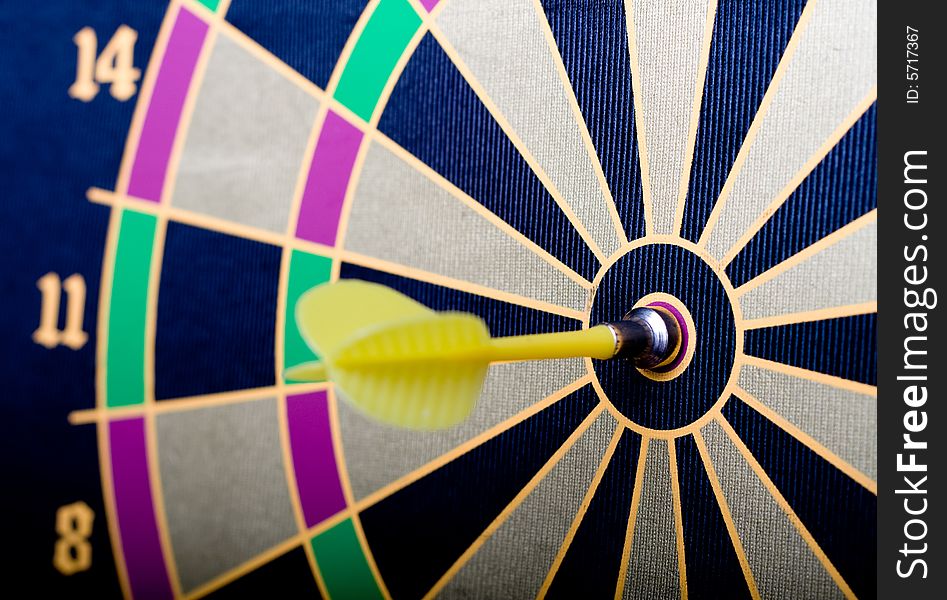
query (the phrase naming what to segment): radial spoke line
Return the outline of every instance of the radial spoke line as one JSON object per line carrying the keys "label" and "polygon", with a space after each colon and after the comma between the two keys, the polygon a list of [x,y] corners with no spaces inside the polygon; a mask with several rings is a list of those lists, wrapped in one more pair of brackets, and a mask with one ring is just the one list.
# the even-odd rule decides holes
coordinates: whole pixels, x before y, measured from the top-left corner
{"label": "radial spoke line", "polygon": [[876,313],[877,309],[877,301],[861,303],[802,312],[789,313],[770,317],[744,320],[743,326],[744,330],[766,328],[798,323]]}
{"label": "radial spoke line", "polygon": [[554,404],[590,383],[591,376],[587,375],[580,378],[520,412],[460,444],[449,451],[411,471],[385,486],[352,503],[353,509],[359,513],[376,504],[438,469],[462,455],[467,453]]}
{"label": "radial spoke line", "polygon": [[460,556],[424,596],[425,599],[433,599],[490,538],[548,475],[605,410],[604,405],[600,403],[591,412],[530,480],[526,484],[468,548]]}
{"label": "radial spoke line", "polygon": [[[600,262],[604,262],[606,252],[594,239],[583,222],[574,212],[548,174],[520,137],[499,107],[447,37],[437,22],[438,16],[448,4],[446,0],[437,4],[430,14],[418,4],[418,0],[408,0],[420,16],[433,36],[464,78],[539,179],[550,195]],[[548,32],[547,43],[551,41],[550,50],[556,64],[564,93],[567,98],[572,98],[571,108],[580,132],[584,131],[588,141],[586,149],[594,170],[597,166],[600,185],[605,183],[605,178],[584,124],[571,84],[566,75],[547,21],[537,1],[537,21],[541,29]],[[607,185],[602,185],[602,193],[610,205],[609,209],[620,245],[626,241],[624,230]]]}
{"label": "radial spoke line", "polygon": [[646,131],[646,126],[641,99],[643,95],[640,73],[641,73],[635,31],[634,8],[632,0],[624,0],[623,5],[626,21],[630,66],[632,73],[632,90],[635,118],[635,127],[638,139],[638,144],[644,218],[645,224],[645,237],[654,234],[654,228],[652,209],[652,197],[650,167]]}
{"label": "radial spoke line", "polygon": [[558,305],[514,294],[437,274],[349,251],[341,251],[338,256],[347,262],[401,276],[407,277],[440,286],[486,297],[496,300],[574,319],[581,321],[585,318],[585,314],[579,311]]}
{"label": "radial spoke line", "polygon": [[[876,25],[876,8],[858,0],[818,0],[806,6],[751,126],[699,242],[716,259],[721,260],[766,209],[773,199],[783,196],[786,188],[818,163],[819,154],[828,151],[842,129],[870,104],[876,84],[876,49],[873,35]],[[798,115],[806,115],[805,127],[798,127]],[[833,52],[824,52],[830,46]]]}
{"label": "radial spoke line", "polygon": [[297,534],[262,552],[256,556],[233,568],[219,575],[213,579],[195,588],[182,596],[186,600],[195,600],[205,596],[247,574],[279,558],[301,544],[305,544],[307,540],[304,534]]}
{"label": "radial spoke line", "polygon": [[877,398],[877,386],[854,381],[769,360],[745,354],[742,361],[746,364],[796,377],[871,396]]}
{"label": "radial spoke line", "polygon": [[[685,157],[682,165],[672,235],[679,235],[683,226],[683,221],[692,168],[698,130],[700,123],[703,96],[709,60],[718,1],[710,0],[708,4],[706,21],[702,40],[703,44],[700,53],[697,75],[695,81],[695,89],[687,140],[685,146]],[[686,587],[682,588],[686,596]]]}
{"label": "radial spoke line", "polygon": [[710,233],[713,229],[732,190],[737,176],[747,159],[750,149],[758,134],[769,108],[772,103],[778,88],[798,47],[811,18],[815,6],[819,0],[812,0],[807,3],[800,15],[792,35],[784,50],[783,54],[748,130],[741,147],[726,179],[697,243],[701,248],[706,246]]}
{"label": "radial spoke line", "polygon": [[[371,140],[377,141],[397,156],[405,160],[437,185],[452,194],[527,247],[543,259],[562,271],[574,281],[587,288],[591,288],[591,283],[519,232],[482,205],[474,200],[398,144],[374,128],[374,124],[367,123],[324,91],[287,65],[242,32],[225,21],[221,25],[221,31],[255,56],[341,116],[364,134],[363,146]],[[399,66],[403,69],[410,54],[407,50],[402,56]],[[387,85],[385,94],[390,94],[395,77],[391,77]],[[372,121],[376,121],[381,111],[376,111]],[[379,107],[384,106],[385,95],[379,102]],[[424,16],[424,22],[429,22],[429,16]]]}
{"label": "radial spoke line", "polygon": [[166,204],[158,204],[134,197],[92,187],[87,190],[87,198],[94,203],[165,217],[169,220],[232,236],[273,245],[291,247],[331,258],[336,252],[334,248],[313,242],[298,239],[291,236],[237,223],[229,220],[211,216]]}
{"label": "radial spoke line", "polygon": [[[94,423],[106,423],[112,420],[120,420],[141,416],[147,413],[163,414],[221,406],[274,397],[278,396],[284,389],[279,386],[268,386],[242,390],[162,400],[157,401],[152,405],[132,405],[121,407],[78,410],[70,412],[67,418],[72,425],[80,425]],[[327,389],[329,383],[323,382],[297,384],[284,388],[291,394],[303,394]]]}
{"label": "radial spoke line", "polygon": [[431,23],[430,32],[471,88],[540,181],[561,210],[600,263],[605,261],[607,257],[584,224],[578,217],[549,176],[489,95],[485,89],[437,25]]}
{"label": "radial spoke line", "polygon": [[542,259],[566,274],[569,278],[587,289],[591,289],[592,284],[587,280],[537,244],[453,184],[432,168],[379,131],[374,131],[370,133],[366,132],[366,137],[374,140],[400,158],[430,180],[449,193],[472,210],[536,254]]}
{"label": "radial spoke line", "polygon": [[847,598],[855,598],[852,590],[811,534],[798,516],[755,458],[752,453],[722,414],[717,421],[763,484],[766,489],[783,511],[804,541]]}
{"label": "radial spoke line", "polygon": [[646,466],[648,449],[653,438],[643,437],[639,454],[631,503],[626,528],[625,537],[615,589],[615,600],[621,600],[626,582],[631,555],[635,529],[641,498]]}
{"label": "radial spoke line", "polygon": [[682,600],[686,600],[688,596],[684,540],[683,533],[682,510],[682,502],[678,468],[676,454],[676,448],[675,439],[667,440],[669,459],[669,466],[672,488],[672,500],[678,558],[679,578]]}
{"label": "radial spoke line", "polygon": [[580,507],[558,552],[543,583],[537,596],[537,600],[542,600],[548,592],[554,578],[580,526],[590,504],[604,475],[606,469],[616,449],[625,427],[617,423],[613,435],[597,468],[587,492],[581,503]]}
{"label": "radial spoke line", "polygon": [[876,495],[877,495],[877,482],[840,457],[783,417],[758,400],[750,393],[743,389],[738,387],[734,392],[737,397],[777,426],[785,431],[819,456],[824,459],[846,475]]}
{"label": "radial spoke line", "polygon": [[535,12],[557,71],[575,121],[578,126],[587,154],[592,165],[602,193],[608,203],[609,212],[619,240],[622,245],[627,244],[628,238],[614,199],[606,179],[602,165],[586,122],[582,112],[550,26],[543,9],[540,0],[532,0]]}
{"label": "radial spoke line", "polygon": [[508,124],[510,137],[566,214],[575,213],[577,231],[585,230],[603,255],[612,255],[626,240],[614,202],[603,186],[604,175],[592,149],[586,127],[545,16],[530,0],[511,3],[507,0],[462,0],[449,3],[431,27],[432,32],[476,92],[480,92],[485,104],[504,128]]}
{"label": "radial spoke line", "polygon": [[873,224],[877,221],[877,209],[874,209],[830,234],[745,283],[735,290],[735,294],[738,298],[751,290],[775,278],[779,275],[805,262],[817,254],[841,241],[864,228]]}
{"label": "radial spoke line", "polygon": [[[591,289],[591,283],[545,250],[460,190],[446,179],[388,137],[376,130],[374,124],[367,123],[333,97],[300,74],[227,21],[222,21],[219,26],[221,32],[236,43],[330,109],[343,117],[346,121],[364,134],[363,146],[373,140],[377,141],[393,153],[413,166],[437,185],[458,198],[543,259],[563,272],[571,279],[584,287]],[[403,69],[410,53],[405,51],[398,66]],[[394,76],[387,83],[385,94],[390,94],[393,87]],[[379,109],[384,105],[385,96],[379,100]],[[380,115],[380,110],[372,117],[375,122]],[[359,165],[356,165],[355,172],[359,172]],[[356,184],[352,181],[349,188]]]}
{"label": "radial spoke line", "polygon": [[[372,130],[372,126],[346,106],[333,97],[332,92],[338,80],[329,82],[328,91],[322,89],[269,51],[226,20],[222,20],[219,25],[219,32],[266,65],[281,75],[305,93],[323,103],[341,116],[352,125],[362,131]],[[352,48],[344,47],[337,64],[343,64],[343,60],[347,60],[346,50],[350,55]],[[363,20],[367,22],[369,10],[367,6],[360,20],[356,25],[356,29],[360,26],[364,28]],[[372,0],[377,6],[378,0]],[[350,40],[353,47],[355,42]]]}
{"label": "radial spoke line", "polygon": [[[346,251],[473,284],[584,312],[588,306],[589,289],[577,283],[518,241],[440,187],[436,187],[428,178],[380,145],[372,144],[367,152],[347,217],[343,242]],[[391,189],[400,190],[392,196]]]}
{"label": "radial spoke line", "polygon": [[720,262],[722,268],[726,268],[752,239],[783,204],[832,150],[877,99],[877,87],[873,87],[867,95],[839,125],[825,141],[823,145],[813,154],[766,208],[753,224],[744,232],[724,255]]}
{"label": "radial spoke line", "polygon": [[583,321],[585,315],[580,311],[484,286],[389,262],[357,253],[330,247],[300,239],[290,235],[280,234],[185,210],[166,205],[159,205],[129,197],[122,197],[98,188],[90,188],[87,195],[91,202],[153,214],[165,214],[169,220],[245,239],[302,251],[385,271],[441,286]]}
{"label": "radial spoke line", "polygon": [[[228,21],[224,20],[220,24],[220,32],[239,46],[293,83],[308,94],[321,101],[331,100],[325,91],[301,74]],[[185,0],[192,2],[196,0]]]}
{"label": "radial spoke line", "polygon": [[[334,515],[329,517],[311,528],[305,529],[242,563],[222,573],[210,581],[193,590],[182,597],[190,600],[205,596],[216,590],[280,557],[296,547],[300,545],[311,549],[308,542],[311,538],[315,537],[347,519],[351,518],[354,514],[349,510],[344,510]],[[317,583],[321,583],[321,574],[316,570]]]}
{"label": "radial spoke line", "polygon": [[694,95],[702,90],[698,85],[701,73],[702,51],[710,49],[704,38],[709,19],[713,19],[711,0],[691,0],[680,3],[671,11],[661,2],[632,2],[625,6],[634,13],[629,15],[629,20],[636,25],[633,35],[639,60],[636,79],[641,85],[636,87],[635,100],[641,111],[644,138],[648,145],[645,150],[649,166],[652,230],[659,234],[673,234],[681,181],[689,170],[684,168],[692,153],[696,130],[691,140],[691,125],[694,120]]}
{"label": "radial spoke line", "polygon": [[704,440],[699,430],[693,433],[695,442],[723,519],[728,531],[732,545],[742,570],[751,595],[754,600],[760,600],[760,595],[744,549],[738,533],[730,510]]}

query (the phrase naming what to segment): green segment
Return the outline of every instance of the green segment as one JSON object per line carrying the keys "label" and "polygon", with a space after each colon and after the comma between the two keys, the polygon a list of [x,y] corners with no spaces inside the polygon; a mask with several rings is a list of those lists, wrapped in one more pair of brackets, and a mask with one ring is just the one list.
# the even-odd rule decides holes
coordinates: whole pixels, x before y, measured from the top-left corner
{"label": "green segment", "polygon": [[340,102],[366,121],[370,120],[380,95],[392,72],[410,40],[421,24],[421,19],[406,0],[381,0],[365,27],[355,46],[342,74],[334,96]]}
{"label": "green segment", "polygon": [[284,330],[284,369],[309,361],[315,360],[316,356],[310,349],[300,334],[295,317],[295,306],[300,296],[313,286],[327,282],[330,278],[332,261],[328,258],[300,251],[294,250],[291,255],[287,295],[286,314]]}
{"label": "green segment", "polygon": [[145,365],[145,334],[150,272],[156,223],[156,217],[128,210],[122,213],[112,281],[107,337],[106,402],[108,407],[128,406],[144,403],[145,395],[144,377]]}
{"label": "green segment", "polygon": [[383,598],[359,542],[351,519],[348,519],[313,538],[311,543],[317,564],[321,573],[329,595],[332,600],[370,600]]}
{"label": "green segment", "polygon": [[217,9],[219,4],[219,0],[197,0],[202,4],[210,10],[215,12]]}

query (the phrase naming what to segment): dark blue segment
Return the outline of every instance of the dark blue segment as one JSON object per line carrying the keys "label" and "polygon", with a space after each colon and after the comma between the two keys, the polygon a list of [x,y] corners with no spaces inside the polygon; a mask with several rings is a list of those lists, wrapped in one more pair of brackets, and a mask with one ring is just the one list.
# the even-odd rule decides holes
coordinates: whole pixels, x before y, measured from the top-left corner
{"label": "dark blue segment", "polygon": [[277,596],[282,599],[321,600],[322,596],[318,588],[304,549],[299,546],[285,554],[259,567],[240,578],[208,595],[207,597],[214,600],[266,598]]}
{"label": "dark blue segment", "polygon": [[[99,53],[123,23],[138,31],[133,64],[144,71],[167,3],[108,0],[74,0],[63,3],[0,3],[0,180],[4,184],[0,200],[0,379],[3,391],[0,397],[0,480],[6,493],[0,495],[0,513],[7,516],[3,526],[5,587],[39,598],[121,598],[103,501],[95,425],[72,426],[66,419],[70,411],[95,407],[96,334],[100,279],[110,209],[87,202],[85,192],[91,186],[113,189],[137,95],[124,103],[111,97],[108,84],[102,84],[98,95],[88,103],[73,99],[66,93],[76,76],[77,49],[71,38],[85,26],[97,32]],[[40,322],[41,296],[35,281],[52,271],[63,279],[78,273],[86,283],[83,326],[89,340],[78,351],[61,346],[48,349],[33,342],[31,335]],[[90,569],[66,576],[53,567],[56,509],[78,501],[85,502],[95,514],[90,540],[93,556]],[[59,327],[65,326],[66,296],[61,297]]]}
{"label": "dark blue segment", "polygon": [[745,331],[745,354],[871,385],[877,385],[876,313],[816,321]]}
{"label": "dark blue segment", "polygon": [[726,270],[734,286],[737,287],[869,211],[877,206],[877,166],[876,109],[874,103],[832,150],[789,197],[729,265]]}
{"label": "dark blue segment", "polygon": [[[724,408],[723,414],[749,449],[857,597],[866,598],[875,597],[876,533],[877,499],[875,495],[840,471],[790,435],[734,396]],[[838,423],[839,428],[846,428],[848,423]]]}
{"label": "dark blue segment", "polygon": [[727,177],[806,2],[802,0],[788,0],[777,2],[770,0],[720,0],[716,14],[692,165],[681,236],[697,242]]}
{"label": "dark blue segment", "polygon": [[275,348],[276,310],[281,250],[274,246],[172,222],[168,224],[159,291],[155,356],[155,397],[165,399],[272,385],[275,381]]}
{"label": "dark blue segment", "polygon": [[509,224],[588,279],[593,278],[599,266],[593,254],[533,172],[433,37],[428,34],[422,40],[395,87],[380,119],[379,130],[388,136]]}
{"label": "dark blue segment", "polygon": [[307,2],[279,0],[233,0],[226,16],[227,20],[284,62],[325,90],[333,69],[348,38],[368,0],[321,0],[317,2]]}
{"label": "dark blue segment", "polygon": [[380,283],[398,291],[437,311],[460,311],[479,315],[487,324],[493,336],[505,336],[573,330],[581,329],[581,323],[573,319],[448,288],[343,262],[339,276],[344,279],[358,279]]}
{"label": "dark blue segment", "polygon": [[[707,412],[720,397],[730,376],[737,349],[735,320],[727,293],[715,271],[697,255],[679,246],[668,244],[650,244],[631,250],[615,263],[604,276],[594,298],[590,322],[597,323],[620,320],[641,298],[651,293],[664,292],[677,298],[690,310],[698,335],[692,336],[695,349],[690,365],[676,379],[659,382],[644,376],[629,360],[592,361],[602,387],[614,406],[632,421],[648,428],[667,430],[683,427],[695,421]],[[713,332],[702,336],[701,332]]]}
{"label": "dark blue segment", "polygon": [[547,598],[566,598],[610,599],[614,597],[625,539],[642,437],[630,430],[625,429],[585,515],[553,580]]}
{"label": "dark blue segment", "polygon": [[604,2],[600,0],[541,0],[560,54],[603,169],[606,180],[629,238],[633,240],[645,236],[645,227],[642,196],[642,184],[632,89],[632,75],[623,2]]}
{"label": "dark blue segment", "polygon": [[361,513],[361,523],[381,576],[393,598],[418,598],[425,594],[441,576],[476,539],[566,440],[599,402],[592,385],[587,386],[488,441]]}
{"label": "dark blue segment", "polygon": [[707,598],[751,598],[750,592],[728,531],[693,436],[687,435],[675,439],[681,499],[681,504],[688,596],[696,600]]}

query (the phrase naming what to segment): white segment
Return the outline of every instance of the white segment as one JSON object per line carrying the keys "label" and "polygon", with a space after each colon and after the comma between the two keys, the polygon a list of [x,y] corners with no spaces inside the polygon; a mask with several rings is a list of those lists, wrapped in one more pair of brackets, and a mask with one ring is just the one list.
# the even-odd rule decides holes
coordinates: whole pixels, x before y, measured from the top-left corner
{"label": "white segment", "polygon": [[623,599],[677,598],[681,596],[675,525],[672,498],[672,484],[667,440],[652,439],[648,445],[645,469],[643,475],[642,490],[634,528],[631,551],[623,591]]}
{"label": "white segment", "polygon": [[227,36],[219,35],[210,57],[194,109],[178,168],[172,203],[176,207],[268,231],[281,233],[286,231],[297,178],[305,153],[307,140],[320,103],[298,86]]}
{"label": "white segment", "polygon": [[877,480],[877,401],[875,397],[772,371],[752,365],[743,365],[739,378],[739,385],[756,399],[873,480]]}
{"label": "white segment", "polygon": [[877,221],[871,221],[859,229],[801,262],[759,285],[750,289],[739,298],[744,319],[754,319],[870,302],[877,300]]}
{"label": "white segment", "polygon": [[782,60],[788,61],[782,78],[772,84],[767,94],[774,94],[769,108],[762,113],[758,132],[749,149],[742,169],[732,175],[732,189],[728,196],[721,196],[722,209],[707,241],[707,250],[716,258],[721,259],[776,198],[833,133],[869,94],[876,84],[876,3],[872,0],[813,0],[808,24],[798,27],[790,44],[798,42],[796,51]]}
{"label": "white segment", "polygon": [[749,565],[761,598],[844,598],[843,594],[782,509],[721,426],[714,420],[700,430],[701,431]]}
{"label": "white segment", "polygon": [[416,431],[384,424],[364,415],[345,401],[338,402],[339,421],[346,465],[355,499],[361,499],[415,469],[435,459],[486,430],[511,417],[577,380],[587,373],[582,358],[497,364],[490,367],[480,399],[470,417],[461,424],[449,429],[433,431]]}
{"label": "white segment", "polygon": [[450,0],[438,14],[437,23],[462,60],[506,119],[605,255],[613,254],[621,243],[609,210],[610,201],[602,190],[595,166],[596,157],[590,155],[581,133],[586,124],[576,121],[571,102],[571,90],[566,88],[557,68],[560,58],[557,51],[551,48],[544,33],[546,23],[540,19],[532,0]]}
{"label": "white segment", "polygon": [[347,250],[444,276],[581,311],[585,310],[589,293],[561,270],[512,237],[420,172],[379,144],[372,142],[366,156],[352,204],[344,244]]}
{"label": "white segment", "polygon": [[670,3],[665,0],[639,0],[632,2],[641,94],[635,100],[643,122],[649,170],[652,227],[655,234],[673,234],[681,177],[686,176],[690,168],[684,164],[689,150],[687,146],[692,112],[699,109],[695,106],[695,96],[705,32],[709,0],[686,0]]}
{"label": "white segment", "polygon": [[617,421],[605,410],[551,471],[439,593],[439,598],[536,598],[588,490],[615,429]]}

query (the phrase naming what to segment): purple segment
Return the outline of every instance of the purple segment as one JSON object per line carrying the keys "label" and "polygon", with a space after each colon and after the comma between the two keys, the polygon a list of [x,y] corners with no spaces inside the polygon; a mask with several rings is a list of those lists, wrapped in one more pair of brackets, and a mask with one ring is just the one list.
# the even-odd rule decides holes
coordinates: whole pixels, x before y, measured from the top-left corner
{"label": "purple segment", "polygon": [[326,393],[323,391],[287,397],[287,410],[291,449],[299,496],[307,527],[311,527],[344,509],[346,505],[341,486],[333,446]]}
{"label": "purple segment", "polygon": [[149,104],[138,145],[128,187],[128,195],[156,202],[160,201],[170,154],[193,72],[208,28],[207,24],[189,11],[182,7],[174,24],[158,74]]}
{"label": "purple segment", "polygon": [[330,109],[326,116],[313,157],[301,205],[296,236],[303,239],[327,245],[334,245],[342,206],[358,150],[363,136],[361,132]]}
{"label": "purple segment", "polygon": [[156,521],[149,476],[143,417],[134,419],[112,421],[109,425],[113,485],[120,536],[132,596],[137,600],[174,598],[160,543],[158,527]]}
{"label": "purple segment", "polygon": [[655,369],[656,372],[665,372],[670,371],[677,367],[683,360],[688,348],[689,340],[689,332],[683,315],[672,305],[668,303],[660,301],[649,303],[649,306],[655,306],[663,308],[667,310],[673,315],[677,322],[682,335],[681,344],[681,348],[677,356],[673,362],[660,369]]}
{"label": "purple segment", "polygon": [[423,7],[429,12],[438,4],[439,0],[420,0]]}

